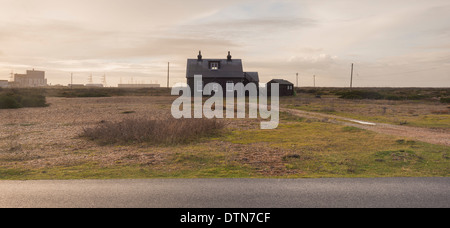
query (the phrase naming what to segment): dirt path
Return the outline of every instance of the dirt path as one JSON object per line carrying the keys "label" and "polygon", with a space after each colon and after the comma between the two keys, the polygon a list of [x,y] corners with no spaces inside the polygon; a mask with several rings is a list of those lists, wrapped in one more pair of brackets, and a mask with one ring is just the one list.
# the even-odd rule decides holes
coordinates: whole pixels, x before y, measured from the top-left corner
{"label": "dirt path", "polygon": [[293,109],[281,108],[280,110],[290,113],[297,116],[312,119],[326,120],[330,122],[342,124],[347,126],[351,126],[372,131],[379,133],[408,138],[429,143],[450,146],[450,133],[445,130],[431,129],[412,127],[396,125],[381,123],[371,123],[348,118],[327,114],[312,112],[305,111]]}

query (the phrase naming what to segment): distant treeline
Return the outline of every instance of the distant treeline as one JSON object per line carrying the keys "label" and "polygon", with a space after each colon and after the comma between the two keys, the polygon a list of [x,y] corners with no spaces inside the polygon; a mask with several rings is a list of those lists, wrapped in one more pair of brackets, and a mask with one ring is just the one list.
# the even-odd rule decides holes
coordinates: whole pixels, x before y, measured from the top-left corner
{"label": "distant treeline", "polygon": [[0,93],[5,93],[10,92],[18,94],[37,94],[42,95],[48,97],[66,97],[70,98],[81,97],[102,97],[125,96],[170,96],[171,90],[166,88],[116,88],[112,87],[108,88],[74,88],[72,89],[67,87],[55,88],[47,87],[49,88],[28,88],[0,89]]}
{"label": "distant treeline", "polygon": [[384,100],[439,100],[443,103],[450,103],[450,88],[357,88],[350,90],[351,89],[335,88],[297,88],[297,93],[306,93],[318,95],[334,95],[340,98],[345,99],[361,99]]}
{"label": "distant treeline", "polygon": [[79,97],[103,97],[124,96],[170,96],[171,90],[166,88],[76,88],[72,89],[68,88],[46,88],[45,91],[47,96],[54,97],[66,97],[70,98]]}
{"label": "distant treeline", "polygon": [[[32,88],[10,89],[0,89],[0,108],[43,107],[47,106],[45,97],[65,97],[69,98],[84,97],[102,97],[125,96],[170,96],[171,89],[167,88],[77,88],[71,89],[67,88]],[[323,87],[313,88],[302,87],[304,88],[296,88],[296,94],[312,94],[317,96],[328,95],[336,96],[343,99],[347,99],[400,100],[439,100],[443,103],[450,103],[450,88],[354,88],[354,89]]]}

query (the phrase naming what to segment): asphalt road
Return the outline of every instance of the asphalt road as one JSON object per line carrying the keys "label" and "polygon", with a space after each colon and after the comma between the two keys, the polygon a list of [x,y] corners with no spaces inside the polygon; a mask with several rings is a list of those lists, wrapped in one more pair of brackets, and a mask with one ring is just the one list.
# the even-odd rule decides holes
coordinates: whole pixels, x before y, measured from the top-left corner
{"label": "asphalt road", "polygon": [[335,208],[358,208],[362,207],[379,208],[411,208],[433,208],[450,208],[450,178],[378,178],[362,179],[355,179],[160,179],[138,180],[80,180],[58,181],[0,181],[0,207],[13,208],[135,208]]}

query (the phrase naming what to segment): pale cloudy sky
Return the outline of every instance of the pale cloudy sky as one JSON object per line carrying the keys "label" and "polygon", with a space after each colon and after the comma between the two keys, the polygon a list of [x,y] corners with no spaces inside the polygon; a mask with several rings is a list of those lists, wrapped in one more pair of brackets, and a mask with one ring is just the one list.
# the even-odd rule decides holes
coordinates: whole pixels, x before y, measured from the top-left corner
{"label": "pale cloudy sky", "polygon": [[96,83],[100,83],[102,74],[106,74],[108,85],[115,86],[121,81],[125,83],[133,82],[158,83],[166,85],[167,62],[171,62],[171,84],[185,81],[186,58],[196,58],[199,49],[205,58],[225,58],[229,50],[235,58],[243,59],[244,71],[259,71],[262,83],[274,78],[282,78],[295,82],[295,73],[300,73],[300,86],[311,86],[315,74],[317,86],[349,86],[351,62],[355,64],[354,86],[385,86],[450,87],[450,0],[341,0],[337,1],[305,0],[232,0],[224,1],[200,0],[0,0],[0,79],[8,79],[11,72],[21,73],[28,69],[46,70],[49,83],[66,85],[70,83],[70,73],[74,72],[74,83],[86,83],[91,72]]}

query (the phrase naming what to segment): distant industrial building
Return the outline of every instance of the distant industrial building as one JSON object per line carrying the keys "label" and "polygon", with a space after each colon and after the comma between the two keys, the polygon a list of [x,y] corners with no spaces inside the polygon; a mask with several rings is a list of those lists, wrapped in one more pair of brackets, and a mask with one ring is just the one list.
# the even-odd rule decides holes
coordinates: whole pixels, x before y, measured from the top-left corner
{"label": "distant industrial building", "polygon": [[118,87],[121,88],[159,88],[161,87],[160,84],[118,84]]}
{"label": "distant industrial building", "polygon": [[6,80],[0,80],[0,88],[7,88],[9,86],[9,82]]}
{"label": "distant industrial building", "polygon": [[10,83],[12,87],[40,87],[47,86],[47,80],[45,77],[45,71],[37,71],[33,70],[28,70],[27,69],[26,74],[14,74],[14,82]]}

